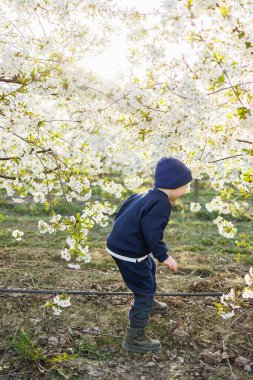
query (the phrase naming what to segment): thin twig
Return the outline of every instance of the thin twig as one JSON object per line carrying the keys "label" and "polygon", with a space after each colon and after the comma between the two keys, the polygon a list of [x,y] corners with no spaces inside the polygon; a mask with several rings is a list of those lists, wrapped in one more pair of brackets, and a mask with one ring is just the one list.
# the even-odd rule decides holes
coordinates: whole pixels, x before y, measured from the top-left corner
{"label": "thin twig", "polygon": [[67,200],[63,186],[61,175],[57,159],[55,154],[53,150],[52,149],[52,153],[54,157],[57,167],[58,172],[58,176],[60,181],[61,186],[64,198],[66,202],[67,208],[70,214],[71,215],[75,214],[74,213],[69,206],[69,202]]}
{"label": "thin twig", "polygon": [[236,155],[230,156],[216,160],[212,161],[208,161],[208,163],[212,163],[224,160],[231,158],[232,158],[240,156],[245,156],[245,154],[238,154]]}
{"label": "thin twig", "polygon": [[251,142],[246,140],[236,139],[236,141],[247,143],[249,144],[253,144],[253,142]]}

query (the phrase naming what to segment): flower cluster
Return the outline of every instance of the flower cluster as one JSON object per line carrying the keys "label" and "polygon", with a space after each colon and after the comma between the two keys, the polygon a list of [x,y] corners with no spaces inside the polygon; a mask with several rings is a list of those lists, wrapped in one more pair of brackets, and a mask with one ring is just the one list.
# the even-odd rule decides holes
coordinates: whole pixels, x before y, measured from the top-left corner
{"label": "flower cluster", "polygon": [[217,218],[213,220],[213,223],[217,225],[218,227],[219,233],[223,236],[229,238],[234,238],[234,237],[237,232],[237,230],[233,223],[224,219],[223,217],[219,216]]}
{"label": "flower cluster", "polygon": [[69,203],[70,201],[71,203],[72,199],[76,199],[80,201],[85,201],[91,198],[92,194],[92,190],[90,189],[88,190],[81,190],[81,194],[84,193],[84,195],[81,195],[75,191],[70,191],[67,195],[66,193],[66,198]]}
{"label": "flower cluster", "polygon": [[[72,253],[75,258],[77,262],[83,261],[87,263],[91,261],[91,256],[89,252],[89,246],[87,245],[84,247],[79,243],[72,237],[69,236],[66,240],[66,241],[69,246],[69,248],[65,248],[65,249],[61,251],[61,256],[64,260],[69,261],[72,259]],[[69,263],[67,266],[71,269],[80,269],[80,265],[79,264]]]}
{"label": "flower cluster", "polygon": [[69,297],[65,294],[59,295],[57,294],[53,299],[53,301],[48,301],[42,306],[47,307],[51,307],[54,315],[58,316],[59,315],[62,313],[62,308],[65,308],[71,306],[70,297]]}
{"label": "flower cluster", "polygon": [[216,178],[212,180],[211,181],[211,185],[213,189],[219,191],[224,189],[225,180],[223,179]]}
{"label": "flower cluster", "polygon": [[[95,201],[94,203],[87,202],[86,206],[81,216],[78,212],[76,217],[72,215],[66,218],[61,222],[61,214],[55,214],[50,218],[51,225],[42,220],[38,221],[38,226],[41,233],[52,233],[61,230],[67,230],[69,235],[66,240],[68,247],[65,248],[60,252],[62,259],[68,261],[67,267],[71,269],[79,269],[81,268],[78,262],[82,262],[89,263],[91,260],[91,255],[89,252],[89,247],[87,243],[87,236],[90,229],[97,223],[105,227],[108,223],[108,214],[110,215],[114,213],[117,207],[117,205],[112,206],[108,201],[102,202]],[[75,259],[76,263],[68,262]]]}
{"label": "flower cluster", "polygon": [[59,214],[55,215],[54,214],[50,220],[51,223],[56,223],[56,224],[61,220],[62,216]]}
{"label": "flower cluster", "polygon": [[75,270],[81,269],[80,265],[78,264],[77,264],[70,263],[66,265],[71,269],[77,269]]}
{"label": "flower cluster", "polygon": [[92,185],[97,185],[101,186],[103,190],[111,194],[115,195],[116,198],[118,198],[122,197],[122,193],[124,189],[122,185],[121,184],[117,184],[116,182],[112,180],[110,181],[104,179],[100,179],[97,181],[92,183]]}
{"label": "flower cluster", "polygon": [[120,147],[115,143],[112,143],[105,148],[105,152],[106,152],[108,156],[113,157],[116,153],[120,151]]}
{"label": "flower cluster", "polygon": [[253,298],[253,267],[250,267],[249,273],[246,274],[244,278],[245,278],[245,282],[249,286],[244,288],[242,295],[243,298]]}
{"label": "flower cluster", "polygon": [[[223,294],[220,298],[221,303],[217,303],[215,304],[218,308],[219,312],[218,310],[219,316],[220,314],[223,319],[228,319],[235,315],[235,309],[239,309],[241,307],[240,304],[241,302],[239,298],[235,295],[235,291],[231,288],[230,292],[227,294]],[[246,299],[251,298],[253,298],[253,267],[250,267],[250,271],[244,277],[245,281],[248,286],[244,288],[242,292],[238,290],[238,294],[242,293],[241,294],[242,298]]]}
{"label": "flower cluster", "polygon": [[23,240],[22,239],[23,234],[24,236],[24,232],[19,230],[13,230],[12,232],[12,236],[15,237],[17,241]]}
{"label": "flower cluster", "polygon": [[238,215],[237,214],[237,212],[241,213],[243,210],[248,208],[249,206],[248,202],[244,201],[239,204],[237,201],[233,201],[233,203],[231,205],[231,214],[234,216]]}
{"label": "flower cluster", "polygon": [[213,198],[211,202],[205,204],[206,208],[209,212],[216,211],[217,211],[220,213],[227,214],[231,212],[230,209],[230,204],[226,202],[223,201],[220,196],[216,196],[218,197]]}
{"label": "flower cluster", "polygon": [[68,230],[71,228],[72,224],[76,222],[76,220],[75,216],[71,215],[72,216],[66,217],[61,223],[60,221],[62,217],[60,214],[55,214],[50,218],[51,225],[50,225],[46,222],[43,220],[39,220],[38,225],[39,230],[41,234],[49,233],[51,234],[54,232]]}
{"label": "flower cluster", "polygon": [[38,225],[38,226],[40,233],[44,234],[46,233],[50,233],[50,234],[54,232],[55,230],[54,228],[44,221],[43,220],[39,220]]}
{"label": "flower cluster", "polygon": [[69,182],[67,182],[67,185],[71,188],[76,192],[80,194],[84,189],[90,188],[90,180],[89,182],[88,178],[83,178],[82,182],[78,180],[73,176],[71,176]]}
{"label": "flower cluster", "polygon": [[[224,319],[232,318],[231,317],[235,314],[234,309],[240,308],[240,305],[236,304],[236,300],[235,293],[234,289],[231,288],[230,292],[228,294],[224,294],[220,297],[221,303],[221,304],[225,306],[222,311],[221,313],[221,317]],[[232,311],[228,311],[231,306],[233,310]]]}
{"label": "flower cluster", "polygon": [[84,219],[88,216],[91,216],[94,221],[103,227],[107,226],[108,224],[108,216],[104,214],[107,214],[112,215],[115,211],[117,209],[117,205],[112,206],[109,202],[105,201],[106,202],[100,202],[96,201],[92,204],[89,202],[86,203],[86,207],[83,211],[82,216]]}
{"label": "flower cluster", "polygon": [[[203,177],[203,172],[204,174],[207,170],[207,168],[206,163],[203,162],[198,160],[194,160],[194,161],[188,164],[190,168],[192,175],[193,178],[196,179],[202,179]],[[188,162],[186,158],[185,160],[186,164]]]}
{"label": "flower cluster", "polygon": [[127,188],[131,190],[132,190],[139,187],[143,182],[143,178],[142,180],[139,176],[134,176],[136,177],[129,177],[125,179],[124,178],[124,182]]}
{"label": "flower cluster", "polygon": [[191,202],[190,206],[190,210],[193,212],[197,212],[201,209],[201,205],[199,203]]}

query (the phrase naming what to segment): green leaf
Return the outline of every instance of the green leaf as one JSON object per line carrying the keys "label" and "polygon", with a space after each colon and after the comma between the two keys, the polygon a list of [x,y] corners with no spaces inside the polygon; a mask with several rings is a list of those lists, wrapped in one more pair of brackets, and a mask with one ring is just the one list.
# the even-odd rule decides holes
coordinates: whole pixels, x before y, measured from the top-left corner
{"label": "green leaf", "polygon": [[218,133],[223,131],[223,126],[221,125],[216,125],[215,128],[215,133]]}
{"label": "green leaf", "polygon": [[214,52],[214,58],[218,61],[216,62],[222,63],[224,60],[224,56],[223,56],[217,52]]}
{"label": "green leaf", "polygon": [[242,178],[245,182],[252,183],[253,183],[253,169],[251,170],[249,170],[243,173],[242,174]]}
{"label": "green leaf", "polygon": [[47,212],[50,208],[50,204],[46,201],[45,200],[44,205]]}
{"label": "green leaf", "polygon": [[242,148],[242,151],[246,152],[248,155],[253,156],[253,149]]}
{"label": "green leaf", "polygon": [[193,0],[187,0],[187,8],[190,9],[191,8],[193,4]]}
{"label": "green leaf", "polygon": [[250,109],[248,109],[245,107],[238,107],[237,110],[237,114],[238,114],[240,119],[246,119],[247,116],[251,114]]}
{"label": "green leaf", "polygon": [[58,354],[52,357],[53,358],[48,358],[47,361],[51,363],[58,362],[62,362],[68,360],[69,360],[76,357],[78,355],[69,354],[64,352],[59,354]]}
{"label": "green leaf", "polygon": [[231,7],[227,7],[223,6],[225,7],[220,7],[218,8],[220,11],[223,17],[225,17],[229,15],[229,12]]}

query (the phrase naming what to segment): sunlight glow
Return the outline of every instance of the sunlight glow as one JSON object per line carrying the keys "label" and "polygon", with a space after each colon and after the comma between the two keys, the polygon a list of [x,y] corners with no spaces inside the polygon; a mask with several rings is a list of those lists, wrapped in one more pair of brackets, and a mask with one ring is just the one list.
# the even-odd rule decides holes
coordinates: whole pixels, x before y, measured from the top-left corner
{"label": "sunlight glow", "polygon": [[[127,40],[127,30],[122,29],[122,24],[120,27],[120,34],[112,34],[110,46],[105,49],[104,53],[98,56],[94,56],[90,55],[85,57],[85,67],[93,72],[98,76],[108,81],[112,81],[119,77],[125,75],[123,74],[131,69],[126,57],[129,46]],[[135,9],[141,13],[151,13],[157,10],[162,11],[161,5],[164,1],[160,0],[138,0],[138,2],[135,0],[115,0],[118,7],[123,10]],[[189,47],[185,43],[173,44],[168,42],[165,53],[168,61],[181,57],[183,52],[189,51]],[[147,24],[149,20],[151,25],[157,18],[155,15],[149,14]],[[145,72],[144,65],[142,68]]]}
{"label": "sunlight glow", "polygon": [[129,66],[126,56],[127,50],[127,34],[122,29],[122,33],[119,35],[112,35],[111,42],[110,46],[101,54],[99,56],[87,55],[85,58],[85,67],[95,73],[99,76],[106,80],[112,80],[116,78],[119,74],[124,72]]}
{"label": "sunlight glow", "polygon": [[[96,73],[96,75],[100,76],[104,79],[109,81],[113,81],[117,77],[130,69],[129,63],[127,61],[127,51],[128,47],[127,40],[127,31],[121,28],[121,31],[119,35],[112,35],[111,41],[111,45],[101,55],[96,57],[90,56],[85,60],[85,64],[88,69]],[[124,0],[115,0],[115,2],[120,9],[125,10],[136,10],[141,13],[150,13],[158,10],[163,0],[128,0],[127,2]],[[155,16],[150,15],[149,18],[154,18]]]}

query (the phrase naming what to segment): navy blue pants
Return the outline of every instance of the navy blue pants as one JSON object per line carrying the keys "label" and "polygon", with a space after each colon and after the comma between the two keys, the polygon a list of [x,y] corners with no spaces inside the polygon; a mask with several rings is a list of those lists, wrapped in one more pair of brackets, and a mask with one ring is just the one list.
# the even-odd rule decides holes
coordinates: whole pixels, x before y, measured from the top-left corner
{"label": "navy blue pants", "polygon": [[148,324],[149,313],[153,305],[153,301],[156,290],[156,279],[155,275],[156,271],[156,264],[154,259],[148,254],[148,257],[140,262],[133,262],[122,260],[112,256],[116,263],[124,281],[127,287],[133,292],[134,296],[129,313],[130,327],[144,327]]}

